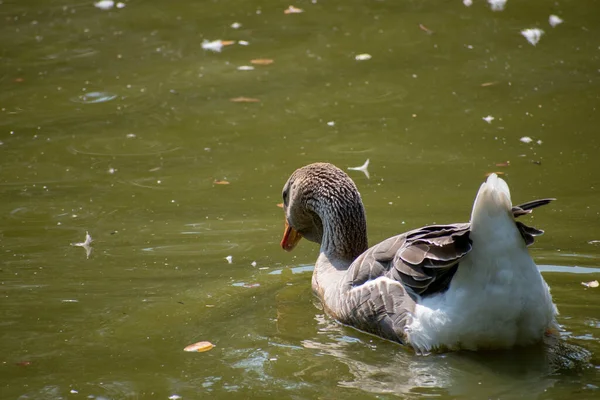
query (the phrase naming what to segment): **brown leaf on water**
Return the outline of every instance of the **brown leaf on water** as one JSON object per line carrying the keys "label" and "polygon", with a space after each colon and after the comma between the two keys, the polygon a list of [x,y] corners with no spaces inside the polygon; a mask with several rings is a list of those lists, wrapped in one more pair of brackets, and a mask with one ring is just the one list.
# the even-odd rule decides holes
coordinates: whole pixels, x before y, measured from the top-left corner
{"label": "brown leaf on water", "polygon": [[250,61],[251,64],[260,65],[269,65],[275,62],[273,61],[275,60],[270,59],[254,59]]}
{"label": "brown leaf on water", "polygon": [[301,13],[305,10],[292,6],[294,5],[290,5],[285,11],[284,9],[284,14],[292,14],[297,13]]}
{"label": "brown leaf on water", "polygon": [[587,282],[581,282],[582,285],[589,288],[596,288],[600,286],[600,284],[597,279],[593,281]]}
{"label": "brown leaf on water", "polygon": [[19,83],[20,83],[24,82],[24,78],[18,77],[14,79],[14,82]]}
{"label": "brown leaf on water", "polygon": [[433,32],[433,31],[429,29],[425,26],[423,24],[419,24],[419,28],[428,34],[432,34]]}
{"label": "brown leaf on water", "polygon": [[231,102],[242,103],[255,103],[260,102],[260,100],[255,98],[251,98],[240,96],[242,97],[238,97],[229,99]]}
{"label": "brown leaf on water", "polygon": [[221,40],[221,45],[223,46],[227,46],[232,45],[236,43],[236,41],[230,40]]}
{"label": "brown leaf on water", "polygon": [[217,185],[229,185],[230,183],[229,181],[223,180],[215,180],[213,183]]}
{"label": "brown leaf on water", "polygon": [[500,167],[506,167],[510,166],[510,161],[505,161],[507,162],[496,163],[495,166]]}
{"label": "brown leaf on water", "polygon": [[283,203],[277,203],[276,206],[280,208],[283,208],[284,204],[283,206]]}
{"label": "brown leaf on water", "polygon": [[16,363],[15,364],[15,365],[23,367],[31,365],[31,362],[29,361],[21,361]]}
{"label": "brown leaf on water", "polygon": [[499,83],[500,82],[494,81],[492,82],[486,82],[481,84],[481,87],[487,87],[495,85]]}
{"label": "brown leaf on water", "polygon": [[489,177],[492,174],[500,175],[504,175],[506,173],[499,171],[495,171],[493,172],[489,172],[485,174],[485,177]]}
{"label": "brown leaf on water", "polygon": [[186,346],[183,350],[187,352],[205,352],[210,350],[215,347],[211,342],[206,341],[202,341]]}

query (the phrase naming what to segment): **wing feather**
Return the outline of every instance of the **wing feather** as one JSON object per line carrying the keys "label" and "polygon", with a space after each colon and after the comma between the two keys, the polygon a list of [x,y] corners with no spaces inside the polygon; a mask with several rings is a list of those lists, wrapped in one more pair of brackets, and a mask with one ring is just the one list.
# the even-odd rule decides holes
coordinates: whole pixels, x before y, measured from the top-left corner
{"label": "wing feather", "polygon": [[[471,250],[472,242],[469,237],[470,231],[470,223],[426,226],[385,240],[365,252],[356,259],[348,269],[345,282],[341,287],[340,305],[336,317],[343,323],[397,342],[406,342],[404,329],[410,322],[417,302],[422,298],[447,290],[454,275],[461,261]],[[514,218],[530,213],[534,208],[550,203],[553,199],[543,199],[525,203],[511,208]],[[534,237],[544,232],[519,222],[514,222],[527,246],[534,242]]]}

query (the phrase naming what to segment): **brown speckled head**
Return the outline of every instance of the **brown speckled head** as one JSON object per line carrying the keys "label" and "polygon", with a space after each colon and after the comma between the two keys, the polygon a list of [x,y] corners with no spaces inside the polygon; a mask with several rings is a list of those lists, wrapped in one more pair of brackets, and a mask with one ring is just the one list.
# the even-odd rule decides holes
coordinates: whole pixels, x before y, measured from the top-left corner
{"label": "brown speckled head", "polygon": [[284,186],[282,193],[287,227],[281,244],[284,249],[291,250],[302,236],[308,240],[321,244],[321,250],[333,257],[345,260],[352,260],[367,249],[367,238],[365,213],[359,192],[355,184],[345,172],[331,164],[325,163],[314,163],[298,169],[292,174]]}

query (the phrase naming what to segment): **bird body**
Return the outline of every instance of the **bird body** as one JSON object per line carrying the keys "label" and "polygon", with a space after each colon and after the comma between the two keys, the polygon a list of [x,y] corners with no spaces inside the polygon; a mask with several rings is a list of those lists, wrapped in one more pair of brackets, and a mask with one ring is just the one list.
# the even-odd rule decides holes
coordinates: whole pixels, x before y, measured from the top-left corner
{"label": "bird body", "polygon": [[493,349],[527,345],[540,342],[548,332],[557,332],[556,311],[547,285],[526,248],[541,231],[514,220],[553,199],[536,200],[513,208],[508,187],[504,181],[493,173],[481,186],[474,204],[470,223],[426,226],[387,239],[367,249],[366,219],[360,194],[353,181],[342,171],[331,164],[315,163],[296,170],[285,185],[283,192],[286,227],[281,245],[290,252],[302,236],[321,245],[312,280],[313,291],[320,299],[327,313],[340,322],[393,341],[412,346],[417,353],[424,354],[435,351]]}

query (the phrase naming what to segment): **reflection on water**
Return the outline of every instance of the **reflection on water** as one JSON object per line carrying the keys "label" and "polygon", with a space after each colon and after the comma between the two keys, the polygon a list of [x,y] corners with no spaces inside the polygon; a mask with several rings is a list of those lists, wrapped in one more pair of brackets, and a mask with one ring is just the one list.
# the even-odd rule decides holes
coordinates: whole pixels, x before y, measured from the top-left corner
{"label": "reflection on water", "polygon": [[90,92],[71,98],[71,101],[84,104],[90,104],[106,102],[117,98],[116,94],[105,92]]}
{"label": "reflection on water", "polygon": [[[319,351],[319,354],[329,356],[347,365],[352,376],[352,380],[343,380],[339,382],[340,386],[376,393],[415,394],[447,394],[452,396],[485,398],[496,396],[517,396],[527,393],[533,398],[543,393],[556,382],[555,374],[589,370],[593,374],[593,365],[589,363],[591,355],[589,351],[577,346],[562,341],[549,345],[505,351],[481,352],[461,352],[421,357],[395,344],[383,342],[377,339],[371,340],[369,335],[363,335],[362,339],[347,336],[348,328],[342,327],[324,315],[315,315],[321,335],[319,340],[305,340],[301,342],[305,348]],[[369,349],[369,361],[356,359],[355,354]]]}

